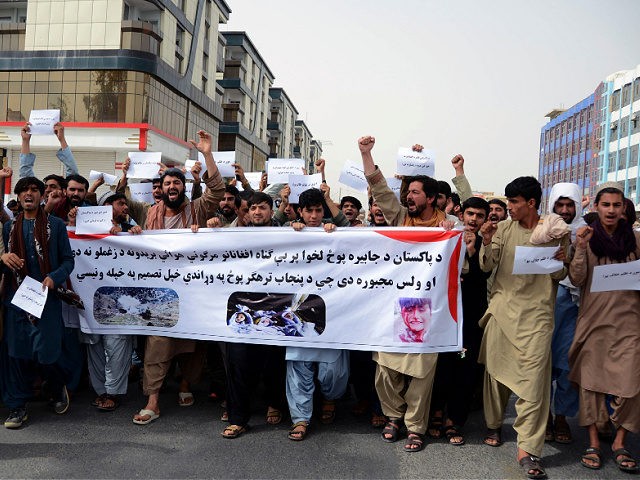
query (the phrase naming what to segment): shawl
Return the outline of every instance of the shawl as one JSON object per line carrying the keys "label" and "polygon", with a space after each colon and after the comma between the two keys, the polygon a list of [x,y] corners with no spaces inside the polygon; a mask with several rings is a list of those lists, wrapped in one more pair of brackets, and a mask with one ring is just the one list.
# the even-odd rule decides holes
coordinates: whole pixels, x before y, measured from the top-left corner
{"label": "shawl", "polygon": [[[145,228],[146,230],[164,229],[164,219],[166,215],[167,208],[164,201],[160,201],[148,210]],[[192,221],[195,222],[196,218],[195,211],[193,203],[186,199],[179,208],[178,213],[182,218],[183,228],[188,228],[186,210],[187,206],[190,206],[191,210]]]}
{"label": "shawl", "polygon": [[617,227],[612,236],[605,231],[598,217],[591,225],[594,231],[589,243],[591,249],[598,259],[608,257],[617,262],[625,262],[630,253],[634,252],[636,248],[636,239],[632,229],[632,225],[623,219],[619,220]]}
{"label": "shawl", "polygon": [[[36,214],[34,229],[34,246],[38,259],[42,275],[46,276],[51,270],[48,245],[51,233],[51,229],[48,216],[40,205]],[[27,249],[24,239],[23,230],[24,212],[21,212],[16,218],[12,224],[11,230],[9,235],[8,252],[16,254],[20,258],[25,260],[23,267],[21,269],[14,271],[14,285],[18,286],[26,276],[33,272],[28,271],[26,259],[27,257]]]}
{"label": "shawl", "polygon": [[403,226],[420,227],[438,227],[440,223],[446,219],[445,213],[435,208],[434,214],[431,218],[427,220],[423,220],[417,217],[412,217],[407,214],[403,222]]}

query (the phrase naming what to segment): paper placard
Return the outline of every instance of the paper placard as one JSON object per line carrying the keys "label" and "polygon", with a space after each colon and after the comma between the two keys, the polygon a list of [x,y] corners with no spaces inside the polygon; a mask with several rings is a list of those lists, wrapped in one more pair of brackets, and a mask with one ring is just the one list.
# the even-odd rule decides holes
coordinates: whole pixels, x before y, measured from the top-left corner
{"label": "paper placard", "polygon": [[311,188],[320,188],[322,181],[322,175],[318,173],[311,175],[290,175],[287,182],[291,190],[289,197],[289,202],[293,204],[297,204],[301,193]]}
{"label": "paper placard", "polygon": [[187,198],[192,199],[193,183],[191,182],[189,182],[185,184],[185,194]]}
{"label": "paper placard", "polygon": [[416,152],[409,148],[402,147],[398,149],[397,158],[397,164],[396,173],[399,175],[411,176],[420,175],[425,175],[435,178],[435,155],[433,151],[425,149],[421,152]]}
{"label": "paper placard", "polygon": [[113,225],[113,210],[111,205],[101,206],[79,207],[77,212],[76,221],[76,234],[102,234],[109,233]]}
{"label": "paper placard", "polygon": [[388,186],[396,195],[399,200],[400,198],[402,181],[400,179],[393,177],[389,177],[391,178],[386,178],[386,181]]}
{"label": "paper placard", "polygon": [[103,177],[105,185],[116,185],[118,180],[117,176],[102,172],[94,171],[96,170],[91,170],[89,176],[89,181],[94,182],[99,179]]}
{"label": "paper placard", "polygon": [[54,124],[60,121],[60,109],[50,110],[31,110],[29,119],[30,127],[30,133],[33,135],[50,135],[54,134]]}
{"label": "paper placard", "polygon": [[[191,170],[197,161],[190,159],[185,161],[184,166],[186,170],[185,173],[185,178],[188,180],[194,180],[194,178],[191,172]],[[204,159],[200,160],[197,160],[202,162],[201,163],[204,167]]]}
{"label": "paper placard", "polygon": [[514,261],[513,274],[549,274],[563,269],[563,262],[559,260],[555,260],[554,256],[559,247],[558,246],[550,247],[532,247],[516,246]]}
{"label": "paper placard", "polygon": [[48,289],[43,287],[42,283],[28,276],[26,276],[14,295],[11,303],[21,309],[37,318],[41,318],[42,313],[48,296]]}
{"label": "paper placard", "polygon": [[162,152],[129,152],[130,166],[127,175],[128,178],[151,179],[159,177],[160,164],[162,160]]}
{"label": "paper placard", "polygon": [[344,165],[339,177],[338,181],[342,184],[360,192],[366,192],[368,185],[363,169],[362,164],[357,164],[349,160],[347,160]]}
{"label": "paper placard", "polygon": [[292,159],[270,158],[267,167],[268,179],[268,184],[287,183],[290,175],[304,175],[305,163],[303,159]]}
{"label": "paper placard", "polygon": [[[235,167],[232,166],[235,163],[236,153],[235,151],[225,151],[221,152],[212,152],[213,157],[222,177],[235,177]],[[206,165],[204,157],[199,151],[197,156],[205,169]]]}
{"label": "paper placard", "polygon": [[595,266],[593,273],[591,287],[591,292],[599,292],[619,290],[640,290],[640,260],[630,262]]}
{"label": "paper placard", "polygon": [[254,190],[258,191],[260,186],[260,181],[262,177],[262,172],[245,172],[245,176],[250,185]]}
{"label": "paper placard", "polygon": [[144,182],[142,183],[137,183],[129,184],[130,197],[134,201],[141,202],[153,205],[155,202],[153,196],[153,184],[150,182]]}

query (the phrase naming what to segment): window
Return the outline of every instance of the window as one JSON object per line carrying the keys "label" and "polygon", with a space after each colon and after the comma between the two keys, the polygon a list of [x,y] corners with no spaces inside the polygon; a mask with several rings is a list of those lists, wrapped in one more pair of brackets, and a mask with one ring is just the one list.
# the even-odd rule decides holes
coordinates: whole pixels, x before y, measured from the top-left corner
{"label": "window", "polygon": [[183,28],[179,25],[177,25],[176,30],[176,46],[183,50],[184,47],[184,36],[185,32]]}

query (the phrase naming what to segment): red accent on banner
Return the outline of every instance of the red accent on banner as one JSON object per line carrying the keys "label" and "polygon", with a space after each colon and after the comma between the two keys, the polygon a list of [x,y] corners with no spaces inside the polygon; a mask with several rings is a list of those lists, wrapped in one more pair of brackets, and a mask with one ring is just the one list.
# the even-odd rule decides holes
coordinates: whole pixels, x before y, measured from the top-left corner
{"label": "red accent on banner", "polygon": [[68,236],[70,239],[91,240],[96,240],[105,238],[111,236],[111,234],[76,234],[75,231],[68,231]]}
{"label": "red accent on banner", "polygon": [[142,151],[146,151],[147,149],[147,137],[148,129],[144,128],[140,128],[139,146],[139,150]]}
{"label": "red accent on banner", "polygon": [[374,230],[379,234],[398,241],[409,243],[436,242],[450,239],[461,235],[462,232],[457,230],[439,231],[421,231],[408,229],[403,231],[392,231],[382,229],[384,230]]}
{"label": "red accent on banner", "polygon": [[461,235],[457,242],[457,243],[450,260],[448,276],[448,297],[450,313],[454,321],[457,323],[458,301],[457,303],[458,295],[458,289],[460,273],[458,269],[460,255],[461,253],[462,237]]}

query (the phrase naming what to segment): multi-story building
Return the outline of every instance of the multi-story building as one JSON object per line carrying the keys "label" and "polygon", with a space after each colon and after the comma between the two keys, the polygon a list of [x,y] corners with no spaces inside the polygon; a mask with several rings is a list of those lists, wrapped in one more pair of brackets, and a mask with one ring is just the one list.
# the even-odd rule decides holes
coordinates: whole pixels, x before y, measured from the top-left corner
{"label": "multi-story building", "polygon": [[640,154],[639,148],[640,140],[640,65],[634,69],[615,73],[606,78],[596,89],[596,117],[597,133],[595,137],[595,143],[598,148],[598,162],[594,166],[593,176],[601,182],[610,181],[617,181],[624,185],[625,195],[633,201],[636,206],[640,204],[640,179],[638,169]]}
{"label": "multi-story building", "polygon": [[270,116],[268,123],[270,152],[269,156],[272,158],[294,158],[294,151],[295,125],[298,115],[298,111],[291,100],[288,96],[283,88],[269,88],[269,95],[271,99]]}
{"label": "multi-story building", "polygon": [[[222,101],[223,91],[216,83],[216,74],[223,71],[224,65],[218,25],[227,22],[231,11],[224,0],[177,1],[169,0],[92,0],[78,1],[31,0],[27,1],[0,1],[0,148],[5,149],[9,165],[17,170],[21,142],[20,131],[33,109],[60,109],[62,122],[66,125],[66,135],[82,173],[92,169],[109,172],[132,150],[162,151],[166,163],[182,163],[189,155],[188,139],[195,139],[197,130],[204,129],[211,133],[216,145],[219,137],[219,124],[223,119]],[[35,174],[62,173],[62,167],[54,158],[58,144],[54,136],[33,136],[32,151],[38,155]]]}
{"label": "multi-story building", "polygon": [[551,120],[541,129],[540,144],[539,177],[543,191],[541,209],[542,213],[548,211],[548,201],[550,190],[555,183],[562,182],[570,182],[578,184],[586,195],[590,188],[589,170],[592,157],[591,140],[594,122],[594,94],[590,96],[568,109],[554,109],[546,115]]}
{"label": "multi-story building", "polygon": [[295,158],[301,158],[305,160],[308,172],[313,172],[315,167],[314,164],[315,160],[311,160],[312,141],[313,137],[306,123],[302,120],[296,120],[294,128],[294,141],[293,154]]}
{"label": "multi-story building", "polygon": [[267,127],[270,101],[269,92],[274,80],[274,76],[245,32],[223,32],[226,45],[224,73],[217,82],[224,90],[222,105],[224,112],[224,117],[220,127],[219,151],[236,151],[236,161],[247,171],[258,171],[264,169],[265,162],[269,154],[269,135]]}

